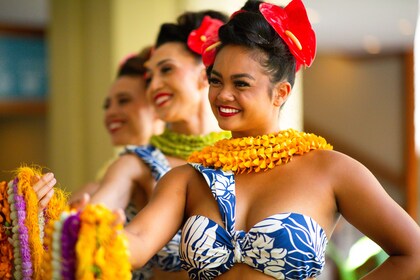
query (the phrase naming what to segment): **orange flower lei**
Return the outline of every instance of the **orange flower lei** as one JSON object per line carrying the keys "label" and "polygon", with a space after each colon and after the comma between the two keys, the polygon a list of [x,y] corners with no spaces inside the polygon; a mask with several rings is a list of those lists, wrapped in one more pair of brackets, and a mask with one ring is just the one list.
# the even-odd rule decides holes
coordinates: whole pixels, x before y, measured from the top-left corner
{"label": "orange flower lei", "polygon": [[324,150],[333,150],[332,145],[328,144],[324,138],[311,133],[299,132],[293,129],[288,129],[275,134],[271,134],[254,137],[248,137],[228,139],[224,139],[217,142],[212,146],[205,147],[202,151],[192,153],[187,162],[195,163],[199,163],[206,167],[220,168],[225,171],[230,170],[236,174],[264,171],[274,168],[276,166],[287,163],[296,155],[302,155],[313,150],[319,149]]}
{"label": "orange flower lei", "polygon": [[81,226],[80,227],[79,237],[76,246],[77,262],[76,279],[131,279],[132,275],[128,252],[128,244],[126,238],[121,232],[124,226],[120,223],[116,224],[115,219],[115,215],[108,209],[104,205],[89,205],[81,212],[80,217]]}
{"label": "orange flower lei", "polygon": [[0,233],[0,279],[6,279],[4,280],[12,279],[13,259],[13,246],[8,240],[12,234],[11,231],[12,224],[10,216],[11,212],[7,197],[7,183],[4,181],[0,183],[0,220],[1,224]]}

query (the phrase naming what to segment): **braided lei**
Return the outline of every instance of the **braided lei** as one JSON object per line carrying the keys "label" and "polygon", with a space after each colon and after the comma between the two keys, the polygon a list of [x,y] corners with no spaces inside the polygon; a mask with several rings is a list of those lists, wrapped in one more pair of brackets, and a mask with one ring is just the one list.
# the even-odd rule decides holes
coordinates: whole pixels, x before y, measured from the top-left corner
{"label": "braided lei", "polygon": [[33,178],[41,175],[40,170],[27,167],[21,167],[16,172],[16,177],[8,183],[0,181],[0,219],[1,223],[0,234],[0,279],[22,279],[26,280],[37,279],[61,279],[66,280],[83,279],[132,279],[126,237],[120,233],[123,227],[122,223],[116,223],[114,214],[103,205],[89,205],[80,212],[70,211],[67,204],[67,193],[55,187],[54,194],[47,207],[39,213],[37,196],[32,187]]}
{"label": "braided lei", "polygon": [[209,145],[211,145],[220,140],[231,137],[231,133],[226,131],[218,132],[212,132],[206,135],[189,135],[179,134],[171,131],[167,129],[160,135],[155,135],[151,137],[150,144],[159,149],[165,154],[170,156],[174,156],[186,160],[191,153],[195,151],[198,151]]}
{"label": "braided lei", "polygon": [[276,166],[287,163],[292,160],[293,156],[302,155],[313,150],[319,149],[324,150],[332,150],[333,147],[327,143],[325,139],[312,133],[299,132],[293,129],[288,129],[275,134],[271,134],[254,137],[248,137],[228,139],[224,139],[217,142],[212,146],[205,147],[202,151],[192,153],[187,162],[195,163],[199,163],[206,167],[220,168],[224,171],[230,170],[236,174],[265,171],[273,168]]}

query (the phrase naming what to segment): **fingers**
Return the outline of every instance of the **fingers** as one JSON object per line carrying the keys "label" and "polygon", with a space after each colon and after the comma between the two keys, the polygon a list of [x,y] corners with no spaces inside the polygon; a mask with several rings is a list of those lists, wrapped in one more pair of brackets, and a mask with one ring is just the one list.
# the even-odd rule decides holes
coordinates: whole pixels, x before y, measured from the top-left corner
{"label": "fingers", "polygon": [[120,224],[125,224],[126,218],[124,211],[121,209],[117,209],[113,211],[114,217],[115,215],[115,219],[113,225],[114,226]]}
{"label": "fingers", "polygon": [[38,179],[38,180],[33,186],[33,188],[38,197],[38,200],[41,200],[53,187],[56,183],[56,179],[54,177],[53,173],[46,173]]}
{"label": "fingers", "polygon": [[33,186],[33,188],[37,196],[40,210],[43,210],[48,204],[48,203],[51,199],[54,193],[54,192],[53,188],[56,183],[56,180],[53,174],[54,173],[47,173],[43,175],[44,176],[34,178],[33,181],[37,181]]}
{"label": "fingers", "polygon": [[82,197],[73,201],[70,205],[70,208],[73,209],[80,210],[84,208],[90,201],[90,195],[87,193],[83,193]]}
{"label": "fingers", "polygon": [[38,203],[39,207],[39,211],[41,211],[46,208],[49,202],[53,196],[54,192],[54,190],[52,187],[39,201]]}

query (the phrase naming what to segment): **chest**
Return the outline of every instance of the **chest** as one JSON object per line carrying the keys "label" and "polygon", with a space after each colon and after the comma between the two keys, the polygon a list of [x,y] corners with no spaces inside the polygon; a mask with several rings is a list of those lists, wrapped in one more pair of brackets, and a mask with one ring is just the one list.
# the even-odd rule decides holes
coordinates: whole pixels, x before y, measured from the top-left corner
{"label": "chest", "polygon": [[[312,168],[307,168],[298,161],[286,164],[264,172],[234,175],[232,189],[235,202],[232,215],[235,215],[235,226],[237,230],[243,230],[247,231],[255,225],[266,218],[276,214],[285,213],[300,213],[311,217],[328,230],[333,228],[336,208],[334,196],[329,185],[328,179],[320,172]],[[210,218],[222,225],[222,221],[220,217],[220,205],[215,198],[214,189],[219,188],[216,186],[210,187],[202,175],[201,178],[197,178],[193,188],[189,188],[188,205],[192,205],[188,210],[187,216],[199,214]]]}

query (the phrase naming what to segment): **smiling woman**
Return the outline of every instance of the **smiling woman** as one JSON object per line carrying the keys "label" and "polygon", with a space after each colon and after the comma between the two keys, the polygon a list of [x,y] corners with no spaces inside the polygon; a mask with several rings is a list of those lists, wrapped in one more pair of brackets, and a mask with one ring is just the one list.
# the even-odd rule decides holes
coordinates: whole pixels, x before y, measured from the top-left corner
{"label": "smiling woman", "polygon": [[88,183],[73,193],[69,203],[71,203],[80,199],[84,193],[93,194],[99,187],[99,183],[109,165],[115,160],[117,155],[122,151],[124,146],[129,145],[144,145],[148,143],[152,135],[161,133],[163,130],[164,123],[156,117],[154,109],[147,99],[146,94],[146,89],[144,76],[146,72],[144,65],[145,61],[150,57],[151,47],[145,47],[142,51],[137,54],[133,54],[127,57],[120,63],[115,81],[111,85],[103,103],[104,115],[104,124],[110,136],[112,144],[115,148],[115,156],[103,165],[96,177],[97,182]]}
{"label": "smiling woman", "polygon": [[154,110],[150,103],[147,100],[145,89],[146,87],[144,77],[146,70],[143,65],[150,55],[151,48],[147,47],[138,55],[132,55],[124,60],[120,65],[117,78],[111,86],[104,102],[104,119],[105,125],[111,137],[112,142],[114,146],[133,145],[142,145],[147,144],[152,135],[161,133],[163,128],[163,122],[156,118]]}

